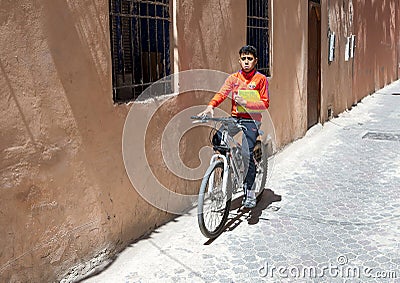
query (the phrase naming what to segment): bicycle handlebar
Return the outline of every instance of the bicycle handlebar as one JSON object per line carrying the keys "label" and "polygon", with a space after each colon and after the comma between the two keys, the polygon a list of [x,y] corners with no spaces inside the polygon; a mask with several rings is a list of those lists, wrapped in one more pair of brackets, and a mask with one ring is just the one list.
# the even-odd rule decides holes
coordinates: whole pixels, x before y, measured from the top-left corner
{"label": "bicycle handlebar", "polygon": [[217,118],[206,116],[191,116],[190,118],[194,120],[199,120],[203,122],[213,121],[220,122],[230,122],[237,123],[237,122],[234,118],[230,117],[217,117]]}
{"label": "bicycle handlebar", "polygon": [[243,130],[246,130],[246,127],[240,124],[235,118],[231,117],[217,117],[217,118],[206,116],[191,116],[191,119],[198,120],[191,123],[207,123],[208,121],[212,121],[219,122],[226,126],[229,124],[235,124],[235,125]]}

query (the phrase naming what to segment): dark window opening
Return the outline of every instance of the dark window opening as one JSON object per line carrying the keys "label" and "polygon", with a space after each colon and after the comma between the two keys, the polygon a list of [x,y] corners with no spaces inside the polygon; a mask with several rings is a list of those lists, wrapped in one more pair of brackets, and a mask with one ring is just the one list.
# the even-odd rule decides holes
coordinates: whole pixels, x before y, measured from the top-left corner
{"label": "dark window opening", "polygon": [[169,0],[110,0],[110,20],[112,65],[113,97],[114,102],[126,102],[137,98],[145,89],[158,80],[171,74],[170,63],[170,23]]}
{"label": "dark window opening", "polygon": [[258,57],[258,61],[257,70],[262,73],[268,76],[270,75],[269,56],[269,27],[268,4],[268,0],[247,0],[247,44],[252,45],[257,48]]}

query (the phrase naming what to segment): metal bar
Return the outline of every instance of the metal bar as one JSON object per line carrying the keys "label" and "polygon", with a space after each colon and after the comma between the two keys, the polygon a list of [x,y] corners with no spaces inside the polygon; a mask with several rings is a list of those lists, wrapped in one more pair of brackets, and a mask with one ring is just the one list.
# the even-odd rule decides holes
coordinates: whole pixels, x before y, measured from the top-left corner
{"label": "metal bar", "polygon": [[268,30],[268,28],[267,27],[253,26],[248,26],[248,28],[257,29]]}
{"label": "metal bar", "polygon": [[[133,20],[134,22],[134,18],[130,18],[130,29],[129,33],[130,37],[130,46],[131,64],[131,68],[132,72],[131,77],[131,84],[135,83],[134,82],[135,69],[135,65],[134,46],[134,37],[133,33],[134,25]],[[134,3],[135,2],[130,2],[129,7],[130,13],[133,13]]]}
{"label": "metal bar", "polygon": [[[155,36],[156,58],[156,79],[157,81],[160,77],[159,67],[158,56],[158,30],[157,28],[158,24],[158,20],[156,19],[154,20],[155,24]],[[157,5],[154,5],[154,11],[156,17],[157,15]]]}
{"label": "metal bar", "polygon": [[[148,64],[149,80],[150,82],[154,80],[152,80],[151,71],[151,55],[150,57],[151,52],[150,35],[150,20],[151,19],[147,18],[147,27],[148,45]],[[149,13],[149,5],[147,2],[147,16]]]}
{"label": "metal bar", "polygon": [[247,23],[246,28],[247,32],[246,33],[246,42],[247,44],[250,43],[250,33],[251,29],[249,28],[250,24],[250,0],[247,0],[247,18],[246,25]]}
{"label": "metal bar", "polygon": [[[168,46],[164,46],[165,54],[165,71],[168,76],[171,72],[171,54],[170,50],[171,42],[171,38],[173,38],[172,30],[171,25],[172,27],[172,21],[168,21],[170,22],[164,22],[164,26],[165,24],[167,26],[167,30],[165,32],[165,44],[169,43],[168,44]],[[167,3],[168,1],[168,8],[164,11],[166,11],[166,15],[170,20],[171,18],[171,10],[170,10],[173,3],[170,3],[169,0],[166,0]]]}
{"label": "metal bar", "polygon": [[[122,68],[122,79],[124,83],[125,81],[125,59],[123,46],[124,44],[124,35],[123,20],[121,17],[119,22],[120,24],[120,36],[119,45],[118,47],[122,55],[121,54]],[[122,6],[122,2],[121,0],[117,0],[118,4],[119,3],[118,7],[120,12],[122,13],[123,8]]]}
{"label": "metal bar", "polygon": [[131,1],[133,2],[147,4],[151,4],[161,6],[169,7],[169,4],[160,2],[158,1],[154,1],[138,0],[134,0],[136,1]]}
{"label": "metal bar", "polygon": [[[110,13],[109,18],[109,27],[111,32],[110,41],[111,56],[112,62],[112,85],[115,86],[116,86],[117,82],[116,81],[116,69],[114,55],[115,45],[114,47],[115,42],[114,37],[115,37],[115,33],[113,27],[114,20],[112,14],[111,16],[111,12],[113,9],[113,0],[109,0],[109,9]],[[116,101],[117,99],[117,95],[115,90],[113,88],[113,100]]]}
{"label": "metal bar", "polygon": [[[133,88],[143,86],[149,86],[153,84],[155,82],[147,82],[149,83],[138,84],[126,85],[122,85],[114,87],[114,89],[120,89]],[[171,82],[171,80],[166,80],[164,81],[162,82],[164,83]]]}
{"label": "metal bar", "polygon": [[255,16],[249,16],[248,18],[261,20],[266,21],[267,21],[267,19],[263,17]]}
{"label": "metal bar", "polygon": [[156,19],[160,20],[169,21],[170,23],[170,18],[165,18],[154,16],[137,15],[131,15],[123,13],[109,13],[113,16],[117,16],[129,18],[134,18],[151,19]]}
{"label": "metal bar", "polygon": [[[143,60],[142,58],[143,50],[141,42],[142,34],[142,18],[138,18],[138,24],[139,22],[138,29],[138,39],[139,55],[141,74],[141,82],[143,85],[144,80],[143,73]],[[141,15],[141,4],[139,0],[138,7],[138,14]]]}
{"label": "metal bar", "polygon": [[[140,33],[140,19],[132,17],[132,22],[135,22],[134,29],[132,29],[132,47],[133,59],[132,80],[132,84],[133,84],[137,83],[138,79],[138,75],[141,73],[137,70],[140,69],[140,62],[137,60],[139,51],[138,52],[140,39],[139,37]],[[133,2],[132,3],[132,15],[137,14],[139,10],[139,5],[141,4],[135,1]],[[132,96],[134,100],[137,97],[135,88],[132,88]]]}
{"label": "metal bar", "polygon": [[[163,71],[163,76],[165,76],[167,75],[166,66],[167,62],[166,53],[166,44],[165,27],[165,23],[166,22],[162,21],[162,30],[163,48],[163,67],[162,65]],[[165,8],[163,8],[162,11],[162,17],[165,18]],[[167,6],[167,9],[169,9],[169,6]],[[169,18],[169,15],[168,16]]]}
{"label": "metal bar", "polygon": [[[164,72],[165,76],[170,75],[171,71],[171,56],[170,51],[171,39],[170,41],[171,35],[171,26],[172,21],[171,20],[169,21],[165,21],[163,24],[163,29],[166,25],[166,30],[164,30],[164,65]],[[164,9],[165,14],[164,14],[167,18],[171,19],[170,9],[173,4],[170,3],[169,0],[166,0],[167,5],[168,3],[168,8]],[[172,89],[171,86],[172,82],[170,78],[169,80],[166,81],[165,87],[165,91]]]}
{"label": "metal bar", "polygon": [[[251,26],[253,23],[251,16],[253,15],[253,1],[251,0],[248,1],[249,5],[249,10],[248,14],[250,15],[249,19],[248,26]],[[253,36],[253,29],[252,31],[250,27],[250,31],[251,30],[249,37],[250,36],[248,40],[248,43],[250,43]]]}

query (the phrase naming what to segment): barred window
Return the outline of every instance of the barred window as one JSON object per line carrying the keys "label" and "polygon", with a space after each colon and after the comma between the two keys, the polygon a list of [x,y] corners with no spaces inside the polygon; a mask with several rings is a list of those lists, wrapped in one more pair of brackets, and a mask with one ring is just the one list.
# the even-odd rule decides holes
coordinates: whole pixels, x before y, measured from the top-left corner
{"label": "barred window", "polygon": [[268,5],[268,0],[247,0],[247,44],[252,45],[257,48],[258,58],[258,63],[257,70],[264,74],[268,76],[270,75],[269,56],[269,28]]}
{"label": "barred window", "polygon": [[110,20],[112,67],[113,97],[114,102],[126,102],[135,99],[149,86],[154,82],[170,74],[170,11],[169,0],[110,0]]}

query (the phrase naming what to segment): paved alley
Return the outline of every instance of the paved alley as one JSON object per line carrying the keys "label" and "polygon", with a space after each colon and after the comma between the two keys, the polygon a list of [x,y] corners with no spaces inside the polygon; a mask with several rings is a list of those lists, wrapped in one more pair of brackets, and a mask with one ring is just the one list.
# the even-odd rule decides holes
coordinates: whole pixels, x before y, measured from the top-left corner
{"label": "paved alley", "polygon": [[176,219],[159,228],[147,237],[132,244],[119,254],[115,261],[102,272],[82,282],[88,283],[101,282],[312,282],[400,282],[400,94],[400,80],[362,100],[351,110],[341,114],[323,125],[314,126],[305,137],[288,146],[274,157],[274,166],[261,202],[251,211],[233,209],[228,220],[228,229],[211,242],[202,236],[197,224],[196,211]]}

